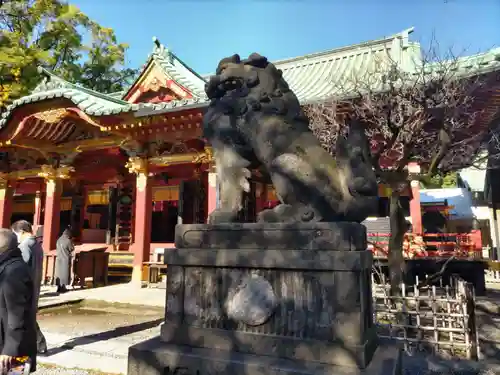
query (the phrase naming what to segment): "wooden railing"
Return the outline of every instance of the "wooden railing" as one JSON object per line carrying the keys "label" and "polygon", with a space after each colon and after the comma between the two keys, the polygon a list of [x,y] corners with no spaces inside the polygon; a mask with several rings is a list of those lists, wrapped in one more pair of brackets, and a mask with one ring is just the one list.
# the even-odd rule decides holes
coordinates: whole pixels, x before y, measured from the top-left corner
{"label": "wooden railing", "polygon": [[[416,235],[412,233],[405,234],[404,242],[402,251],[405,257],[410,258],[441,257],[472,258],[482,258],[482,248],[480,231],[475,231],[470,233],[426,233],[422,235]],[[369,248],[371,249],[376,257],[386,257],[388,252],[388,244],[391,233],[368,233]]]}
{"label": "wooden railing", "polygon": [[419,288],[415,285],[409,286],[401,283],[400,295],[390,295],[390,285],[384,280],[378,280],[373,277],[372,282],[372,289],[374,316],[379,337],[401,342],[408,353],[423,352],[430,354],[437,354],[474,360],[478,359],[479,350],[478,335],[475,316],[475,301],[473,285],[460,279],[455,279],[452,286],[440,287],[434,286]]}

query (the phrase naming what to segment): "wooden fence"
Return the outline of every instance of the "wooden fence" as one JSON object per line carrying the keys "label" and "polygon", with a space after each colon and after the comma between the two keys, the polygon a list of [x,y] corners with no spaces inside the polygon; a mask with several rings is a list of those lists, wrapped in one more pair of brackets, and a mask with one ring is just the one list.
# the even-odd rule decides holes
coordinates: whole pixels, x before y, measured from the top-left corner
{"label": "wooden fence", "polygon": [[401,285],[401,296],[390,296],[389,287],[382,276],[382,283],[372,277],[373,298],[374,306],[374,318],[377,326],[379,337],[398,341],[403,343],[405,349],[409,352],[421,351],[442,355],[447,355],[477,360],[479,347],[475,313],[475,299],[472,285],[461,280],[454,280],[454,285],[445,287],[433,286],[422,288],[411,286]]}

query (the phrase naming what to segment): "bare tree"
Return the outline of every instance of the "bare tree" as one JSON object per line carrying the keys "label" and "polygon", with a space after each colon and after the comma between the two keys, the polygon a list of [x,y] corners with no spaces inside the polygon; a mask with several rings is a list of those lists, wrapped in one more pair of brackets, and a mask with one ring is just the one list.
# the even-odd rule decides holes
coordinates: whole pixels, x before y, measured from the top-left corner
{"label": "bare tree", "polygon": [[[392,191],[390,198],[390,218],[391,234],[388,259],[392,290],[397,290],[404,274],[404,263],[402,248],[406,228],[405,218],[400,201],[400,195],[412,181],[428,181],[434,174],[452,171],[472,165],[478,152],[487,146],[489,131],[489,121],[482,114],[481,100],[487,87],[487,75],[464,74],[464,60],[456,57],[439,60],[436,48],[431,48],[425,56],[409,65],[403,66],[389,58],[378,61],[368,70],[353,73],[339,84],[337,97],[308,105],[306,111],[311,120],[311,127],[326,149],[334,153],[335,139],[345,131],[345,117],[354,117],[362,120],[366,126],[366,132],[370,139],[373,164],[380,182],[389,185]],[[421,170],[417,173],[408,171],[409,163],[417,163]]]}

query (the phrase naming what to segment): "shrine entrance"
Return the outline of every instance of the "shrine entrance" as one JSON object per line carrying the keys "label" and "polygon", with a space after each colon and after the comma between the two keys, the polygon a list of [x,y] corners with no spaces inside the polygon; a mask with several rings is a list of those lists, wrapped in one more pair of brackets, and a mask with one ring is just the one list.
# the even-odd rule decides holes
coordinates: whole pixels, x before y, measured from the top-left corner
{"label": "shrine entrance", "polygon": [[171,243],[175,241],[175,226],[178,224],[204,223],[206,215],[205,188],[200,178],[196,180],[180,181],[179,185],[159,186],[153,188],[153,203],[151,233],[151,243]]}
{"label": "shrine entrance", "polygon": [[151,243],[167,243],[174,242],[175,234],[175,225],[177,224],[178,216],[178,201],[168,201],[153,202],[152,222],[151,231]]}
{"label": "shrine entrance", "polygon": [[175,234],[175,226],[178,222],[179,212],[180,185],[170,185],[166,186],[161,186],[153,187],[153,202],[151,233],[151,243],[169,243],[174,242]]}

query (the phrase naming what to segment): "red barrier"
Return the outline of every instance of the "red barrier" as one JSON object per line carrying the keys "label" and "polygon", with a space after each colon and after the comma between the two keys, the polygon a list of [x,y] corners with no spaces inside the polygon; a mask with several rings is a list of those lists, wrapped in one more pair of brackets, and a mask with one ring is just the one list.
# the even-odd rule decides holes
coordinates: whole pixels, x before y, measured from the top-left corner
{"label": "red barrier", "polygon": [[[470,233],[427,233],[421,236],[410,233],[405,234],[402,251],[405,258],[446,257],[454,256],[457,258],[472,258],[476,259],[482,257],[482,252],[481,231],[475,230]],[[388,251],[388,244],[391,234],[387,233],[368,233],[369,248],[371,249],[375,256],[382,257],[387,257]]]}

